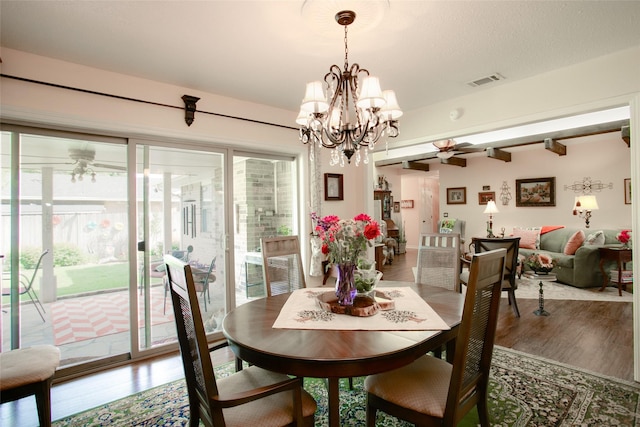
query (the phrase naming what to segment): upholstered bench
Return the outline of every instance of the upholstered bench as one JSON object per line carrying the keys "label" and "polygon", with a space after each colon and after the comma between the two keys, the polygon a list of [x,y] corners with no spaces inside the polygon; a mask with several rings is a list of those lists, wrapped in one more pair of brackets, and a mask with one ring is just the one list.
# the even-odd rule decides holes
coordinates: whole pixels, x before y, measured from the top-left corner
{"label": "upholstered bench", "polygon": [[0,353],[0,397],[1,403],[17,400],[31,395],[35,395],[40,426],[51,426],[51,400],[50,393],[52,378],[60,362],[60,351],[57,347],[50,345],[36,345],[31,347],[7,351]]}

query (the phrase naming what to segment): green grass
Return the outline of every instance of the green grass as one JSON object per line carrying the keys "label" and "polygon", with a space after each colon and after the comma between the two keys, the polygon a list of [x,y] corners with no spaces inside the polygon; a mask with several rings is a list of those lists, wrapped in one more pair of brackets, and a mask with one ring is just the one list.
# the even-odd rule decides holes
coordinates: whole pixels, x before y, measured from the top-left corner
{"label": "green grass", "polygon": [[110,264],[64,267],[55,267],[55,273],[57,280],[57,293],[58,297],[112,289],[126,289],[128,286],[128,263],[112,263]]}
{"label": "green grass", "polygon": [[[55,267],[54,271],[57,281],[57,296],[61,297],[108,290],[125,289],[128,287],[128,273],[129,264],[125,262],[96,265],[90,265],[63,267]],[[39,287],[41,272],[38,273],[34,287],[39,297],[41,293]],[[2,296],[2,305],[9,303],[9,296]],[[32,270],[25,270],[22,273],[31,278]],[[21,296],[21,301],[29,301],[29,297],[26,294]],[[3,283],[4,288],[8,286],[8,280]]]}

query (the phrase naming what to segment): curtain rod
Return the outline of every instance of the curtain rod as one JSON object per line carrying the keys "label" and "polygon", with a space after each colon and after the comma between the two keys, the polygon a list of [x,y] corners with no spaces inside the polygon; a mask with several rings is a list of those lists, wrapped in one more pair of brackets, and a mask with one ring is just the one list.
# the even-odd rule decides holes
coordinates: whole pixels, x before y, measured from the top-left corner
{"label": "curtain rod", "polygon": [[[0,73],[0,77],[12,79],[25,82],[43,85],[51,87],[75,91],[95,95],[103,96],[123,100],[164,107],[178,109],[184,111],[184,105],[178,106],[140,99],[106,93],[53,83]],[[297,131],[299,129],[289,126],[251,119],[212,112],[200,110],[195,110],[196,112],[220,117],[227,118],[260,124],[288,129]]]}

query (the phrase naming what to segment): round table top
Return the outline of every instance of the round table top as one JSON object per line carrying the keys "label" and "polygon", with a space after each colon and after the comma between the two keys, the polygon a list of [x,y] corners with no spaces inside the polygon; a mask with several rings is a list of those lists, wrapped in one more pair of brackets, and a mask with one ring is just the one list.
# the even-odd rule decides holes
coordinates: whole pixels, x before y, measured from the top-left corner
{"label": "round table top", "polygon": [[253,301],[238,307],[227,314],[223,322],[223,331],[234,353],[243,360],[269,370],[299,376],[340,378],[378,373],[406,365],[427,352],[455,338],[461,318],[465,298],[462,294],[433,286],[417,285],[412,282],[381,281],[378,286],[410,286],[432,307],[451,329],[446,331],[368,331],[289,329],[276,329],[272,327],[289,295],[283,294]]}

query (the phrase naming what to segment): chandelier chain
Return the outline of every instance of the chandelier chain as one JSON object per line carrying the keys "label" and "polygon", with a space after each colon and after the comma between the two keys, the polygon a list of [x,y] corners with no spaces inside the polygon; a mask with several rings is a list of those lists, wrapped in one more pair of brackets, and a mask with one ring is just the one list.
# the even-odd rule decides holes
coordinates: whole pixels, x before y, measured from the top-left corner
{"label": "chandelier chain", "polygon": [[348,69],[348,27],[346,24],[344,27],[344,38],[345,50],[344,69],[346,72]]}

